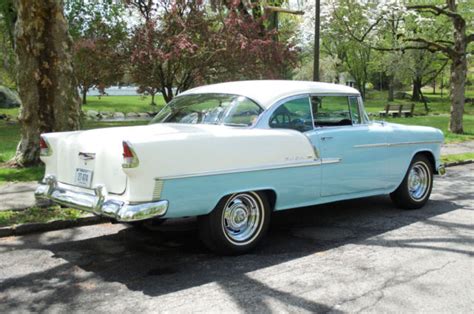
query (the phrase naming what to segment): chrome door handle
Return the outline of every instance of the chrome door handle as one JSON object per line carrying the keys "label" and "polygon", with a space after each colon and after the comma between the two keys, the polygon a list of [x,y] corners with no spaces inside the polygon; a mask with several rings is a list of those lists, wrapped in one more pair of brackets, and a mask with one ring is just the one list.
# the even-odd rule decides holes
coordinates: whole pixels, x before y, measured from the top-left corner
{"label": "chrome door handle", "polygon": [[321,140],[324,141],[329,140],[334,138],[330,136],[326,136],[328,137],[321,137]]}

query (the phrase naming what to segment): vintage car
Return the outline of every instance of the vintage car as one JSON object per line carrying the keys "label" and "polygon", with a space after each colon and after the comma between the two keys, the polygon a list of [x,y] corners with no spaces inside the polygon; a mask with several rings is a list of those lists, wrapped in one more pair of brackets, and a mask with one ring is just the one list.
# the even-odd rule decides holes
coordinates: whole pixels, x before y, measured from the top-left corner
{"label": "vintage car", "polygon": [[176,97],[156,115],[149,125],[42,134],[40,142],[41,158],[46,166],[45,176],[35,193],[37,197],[134,225],[147,221],[159,222],[171,218],[197,216],[200,234],[204,242],[215,251],[226,254],[243,253],[256,246],[267,230],[272,212],[311,205],[389,193],[396,206],[408,209],[421,208],[427,201],[431,192],[434,174],[444,174],[444,168],[440,161],[440,147],[443,141],[443,133],[435,128],[370,121],[364,109],[359,91],[350,87],[327,83],[296,81],[240,81],[204,86],[189,90]]}

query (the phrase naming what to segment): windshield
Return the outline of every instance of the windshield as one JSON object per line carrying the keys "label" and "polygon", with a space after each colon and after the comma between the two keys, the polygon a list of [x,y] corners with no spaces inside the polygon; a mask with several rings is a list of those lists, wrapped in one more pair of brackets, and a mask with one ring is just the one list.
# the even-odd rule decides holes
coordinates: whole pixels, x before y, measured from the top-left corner
{"label": "windshield", "polygon": [[174,123],[197,124],[221,124],[235,126],[242,126],[244,127],[253,125],[257,118],[264,110],[254,102],[244,96],[224,94],[191,94],[177,97],[166,106],[152,119],[151,123]]}

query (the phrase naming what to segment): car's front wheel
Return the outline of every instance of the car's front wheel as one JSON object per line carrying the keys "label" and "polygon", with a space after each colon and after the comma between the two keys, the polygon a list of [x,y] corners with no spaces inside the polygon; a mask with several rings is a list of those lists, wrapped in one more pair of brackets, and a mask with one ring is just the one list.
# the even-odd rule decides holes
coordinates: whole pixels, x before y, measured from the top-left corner
{"label": "car's front wheel", "polygon": [[198,218],[200,237],[206,245],[212,250],[218,253],[228,255],[241,254],[247,252],[255,247],[265,234],[269,225],[271,210],[270,206],[265,194],[261,192],[243,192],[227,196],[220,200],[216,207],[210,214]]}
{"label": "car's front wheel", "polygon": [[390,194],[392,200],[397,207],[405,209],[417,209],[423,207],[429,199],[431,193],[433,182],[433,166],[426,156],[422,155],[416,155],[413,159],[405,176],[401,184],[394,192]]}

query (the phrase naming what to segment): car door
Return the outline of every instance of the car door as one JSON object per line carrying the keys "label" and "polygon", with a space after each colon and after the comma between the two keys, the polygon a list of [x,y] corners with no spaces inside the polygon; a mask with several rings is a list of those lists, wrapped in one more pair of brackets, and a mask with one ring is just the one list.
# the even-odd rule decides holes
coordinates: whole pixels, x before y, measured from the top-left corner
{"label": "car door", "polygon": [[[305,136],[314,129],[313,119],[308,94],[291,97],[283,100],[276,105],[269,118],[269,128],[287,129],[302,133]],[[297,186],[293,186],[292,189],[297,188],[299,192],[289,196],[293,201],[304,202],[308,203],[320,197],[321,168],[316,162],[315,165],[310,167],[306,167],[300,176],[297,181]],[[288,156],[293,156],[292,152],[288,150]],[[285,150],[285,147],[280,148]]]}
{"label": "car door", "polygon": [[321,162],[321,196],[326,197],[340,195],[363,194],[385,189],[389,184],[384,180],[386,167],[385,158],[387,153],[386,140],[386,132],[383,125],[369,123],[366,118],[361,105],[357,96],[327,96],[322,95],[318,96],[311,96],[311,102],[316,129],[308,133],[308,136],[315,147],[320,150]]}

